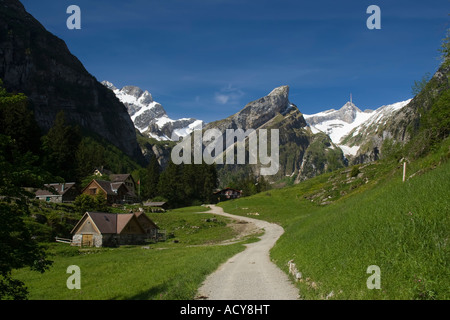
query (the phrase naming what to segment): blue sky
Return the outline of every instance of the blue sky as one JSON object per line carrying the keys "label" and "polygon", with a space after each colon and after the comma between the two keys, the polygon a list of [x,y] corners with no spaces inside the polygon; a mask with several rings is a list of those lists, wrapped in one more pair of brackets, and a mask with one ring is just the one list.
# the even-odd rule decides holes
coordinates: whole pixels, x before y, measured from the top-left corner
{"label": "blue sky", "polygon": [[[51,32],[64,40],[71,51],[99,81],[108,80],[120,88],[126,85],[135,85],[151,92],[155,100],[162,104],[171,118],[194,117],[208,122],[224,118],[240,110],[249,102],[266,95],[274,88],[283,85],[290,85],[290,99],[303,113],[308,114],[332,108],[339,108],[348,101],[351,92],[355,104],[362,109],[377,107],[411,98],[411,85],[427,72],[434,73],[439,65],[439,47],[449,26],[450,0],[416,0],[317,0],[313,1],[291,0],[96,0],[21,0],[25,8]],[[81,30],[70,30],[66,27],[67,7],[74,4],[81,8]],[[381,30],[369,30],[365,24],[370,15],[365,10],[373,3],[381,8]]]}

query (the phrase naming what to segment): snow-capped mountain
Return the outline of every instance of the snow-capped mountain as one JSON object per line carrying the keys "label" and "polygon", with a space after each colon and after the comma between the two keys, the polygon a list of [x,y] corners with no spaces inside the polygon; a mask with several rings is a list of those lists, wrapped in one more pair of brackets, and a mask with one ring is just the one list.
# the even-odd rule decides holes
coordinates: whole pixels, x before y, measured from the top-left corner
{"label": "snow-capped mountain", "polygon": [[382,106],[375,110],[368,110],[362,111],[355,105],[351,102],[347,102],[341,109],[337,110],[333,109],[309,115],[303,115],[306,121],[310,127],[313,133],[323,132],[330,136],[331,140],[342,149],[343,153],[347,156],[355,156],[363,142],[368,136],[375,132],[378,127],[385,124],[390,117],[397,111],[401,109],[409,103],[411,99],[400,102]]}
{"label": "snow-capped mountain", "polygon": [[135,86],[125,86],[120,89],[116,88],[110,81],[103,81],[102,84],[114,92],[117,97],[127,108],[129,114],[136,128],[143,134],[158,140],[170,140],[185,136],[189,134],[196,128],[200,128],[204,125],[203,121],[192,118],[185,118],[174,120],[169,117],[161,104],[153,100],[152,96],[146,89],[145,91]]}

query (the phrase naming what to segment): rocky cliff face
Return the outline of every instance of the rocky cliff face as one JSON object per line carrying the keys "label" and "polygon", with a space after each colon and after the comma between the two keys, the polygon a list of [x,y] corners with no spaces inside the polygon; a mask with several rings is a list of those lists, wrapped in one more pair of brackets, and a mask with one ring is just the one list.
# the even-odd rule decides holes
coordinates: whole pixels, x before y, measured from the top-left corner
{"label": "rocky cliff face", "polygon": [[80,61],[71,54],[64,41],[50,33],[35,19],[28,13],[20,2],[16,0],[1,0],[0,5],[0,77],[8,90],[22,92],[28,96],[38,124],[45,131],[52,127],[56,115],[59,111],[63,110],[68,121],[81,126],[85,131],[92,132],[106,139],[137,161],[142,161],[142,155],[137,143],[135,129],[126,108],[115,96],[111,91],[106,88],[88,73]]}
{"label": "rocky cliff face", "polygon": [[[282,86],[275,89],[266,96],[249,103],[239,112],[225,119],[207,124],[203,130],[217,129],[224,133],[229,129],[241,129],[245,130],[252,129],[267,129],[269,133],[271,129],[278,129],[279,135],[279,169],[277,174],[265,177],[273,182],[288,176],[298,182],[330,170],[344,166],[344,158],[341,150],[333,144],[330,138],[324,134],[313,134],[297,106],[289,101],[289,86]],[[236,164],[237,165],[226,164],[221,167],[219,174],[224,178],[231,173],[235,173],[240,170],[245,170],[247,166]],[[263,165],[249,165],[255,175],[259,175]]]}

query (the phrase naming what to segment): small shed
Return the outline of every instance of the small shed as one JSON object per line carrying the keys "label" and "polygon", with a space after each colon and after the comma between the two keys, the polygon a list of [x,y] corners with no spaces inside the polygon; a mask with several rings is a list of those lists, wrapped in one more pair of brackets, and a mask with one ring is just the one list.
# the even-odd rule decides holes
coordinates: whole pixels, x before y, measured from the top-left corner
{"label": "small shed", "polygon": [[142,244],[148,239],[152,238],[158,227],[144,214],[133,213],[127,214],[121,214],[97,212],[86,212],[72,230],[72,245],[85,246],[105,247],[110,246]]}
{"label": "small shed", "polygon": [[166,202],[153,202],[149,201],[144,203],[144,207],[150,208],[150,211],[155,212],[165,212],[168,208],[168,203]]}

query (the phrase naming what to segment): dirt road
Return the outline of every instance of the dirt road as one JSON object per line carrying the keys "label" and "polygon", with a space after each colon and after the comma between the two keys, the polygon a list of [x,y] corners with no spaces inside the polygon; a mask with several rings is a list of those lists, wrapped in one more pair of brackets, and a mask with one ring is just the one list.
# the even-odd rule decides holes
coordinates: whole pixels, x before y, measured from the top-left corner
{"label": "dirt road", "polygon": [[211,205],[211,213],[225,216],[240,220],[246,221],[260,229],[264,229],[265,232],[260,241],[246,245],[247,247],[244,251],[234,256],[221,266],[213,273],[209,275],[198,292],[197,296],[205,299],[214,300],[293,300],[298,299],[298,290],[289,279],[287,275],[283,272],[270,260],[269,251],[284,231],[281,226],[264,221],[250,218],[232,215],[224,212],[222,208]]}

